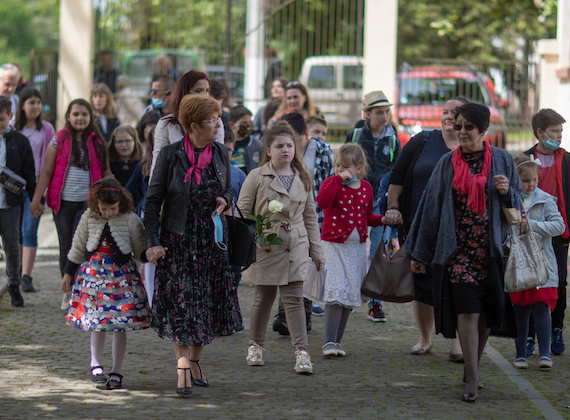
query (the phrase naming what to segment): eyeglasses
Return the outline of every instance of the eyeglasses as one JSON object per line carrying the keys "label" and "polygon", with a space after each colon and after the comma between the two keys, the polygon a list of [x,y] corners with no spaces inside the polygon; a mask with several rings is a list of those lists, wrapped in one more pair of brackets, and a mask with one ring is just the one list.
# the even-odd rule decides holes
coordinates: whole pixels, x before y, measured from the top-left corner
{"label": "eyeglasses", "polygon": [[466,124],[462,125],[456,124],[458,125],[454,125],[453,128],[455,131],[459,131],[463,128],[462,127],[468,132],[472,131],[476,126],[472,124]]}
{"label": "eyeglasses", "polygon": [[121,146],[126,145],[128,145],[135,141],[133,140],[135,139],[131,139],[127,140],[123,140],[115,141],[116,144]]}
{"label": "eyeglasses", "polygon": [[151,90],[150,91],[150,95],[155,95],[159,93],[157,92],[168,91],[168,89],[153,89]]}
{"label": "eyeglasses", "polygon": [[204,122],[208,122],[213,125],[214,125],[219,121],[221,121],[221,116],[216,116],[218,117],[213,117],[207,120],[202,121]]}

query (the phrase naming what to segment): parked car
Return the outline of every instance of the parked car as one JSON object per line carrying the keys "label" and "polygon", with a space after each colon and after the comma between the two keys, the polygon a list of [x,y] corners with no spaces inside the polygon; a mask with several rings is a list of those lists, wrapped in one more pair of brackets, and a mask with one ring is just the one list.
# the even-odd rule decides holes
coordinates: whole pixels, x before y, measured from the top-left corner
{"label": "parked car", "polygon": [[363,58],[355,56],[313,56],[306,59],[303,64],[298,80],[306,86],[314,103],[319,106],[329,126],[335,129],[352,129],[355,123],[360,119],[362,100],[362,80]]}
{"label": "parked car", "polygon": [[394,117],[398,125],[399,137],[402,143],[406,142],[414,135],[425,129],[436,129],[441,127],[440,119],[443,106],[450,98],[457,96],[462,96],[473,102],[483,104],[489,107],[491,114],[490,126],[485,137],[493,146],[505,148],[506,142],[506,129],[500,111],[501,102],[499,96],[495,93],[492,79],[487,75],[465,66],[409,66],[405,63],[397,77],[398,81],[396,94],[397,100],[394,110]]}
{"label": "parked car", "polygon": [[[495,93],[493,79],[488,75],[466,66],[424,66],[414,67],[404,64],[401,71],[397,76],[396,102],[392,114],[393,119],[398,128],[400,141],[404,144],[414,135],[425,129],[441,128],[440,120],[443,104],[453,96],[463,96],[472,101],[487,105],[491,111],[491,123],[486,138],[492,145],[504,148],[506,143],[506,129],[499,110],[507,104]],[[333,128],[350,130],[361,117],[362,99],[362,84],[363,58],[355,56],[315,56],[306,58],[298,78],[308,89],[315,104],[319,105],[328,124]]]}
{"label": "parked car", "polygon": [[[230,80],[228,81],[230,89],[230,102],[235,103],[243,103],[244,97],[245,72],[243,67],[230,67]],[[206,68],[206,72],[210,79],[218,77],[225,77],[225,66],[207,65]]]}

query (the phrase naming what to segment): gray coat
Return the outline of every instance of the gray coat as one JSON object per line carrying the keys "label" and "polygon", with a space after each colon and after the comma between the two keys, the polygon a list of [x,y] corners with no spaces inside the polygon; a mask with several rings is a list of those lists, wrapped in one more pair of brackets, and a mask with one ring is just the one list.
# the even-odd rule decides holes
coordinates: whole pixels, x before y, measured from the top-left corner
{"label": "gray coat", "polygon": [[[446,277],[445,263],[457,248],[457,236],[452,184],[453,180],[452,151],[442,157],[436,166],[421,199],[403,249],[411,255],[412,259],[425,263],[432,263],[434,270],[433,296],[436,333],[441,333],[447,338],[454,338],[457,325],[457,318],[449,282]],[[522,194],[520,180],[512,157],[507,151],[493,147],[491,165],[487,181],[487,204],[491,244],[490,249],[491,264],[485,311],[488,329],[495,327],[493,334],[499,335],[516,336],[516,327],[513,317],[507,316],[507,312],[512,311],[510,301],[504,291],[504,282],[502,264],[503,244],[510,229],[502,212],[502,207],[509,208],[513,207],[520,208],[519,198]],[[509,179],[510,189],[506,196],[501,196],[496,187],[493,178],[497,175],[504,175]]]}
{"label": "gray coat", "polygon": [[556,202],[556,198],[547,193],[542,190],[537,188],[536,193],[531,196],[531,203],[526,213],[527,218],[530,228],[542,236],[542,246],[547,260],[549,275],[549,280],[540,288],[554,287],[558,287],[559,279],[557,262],[552,245],[552,238],[561,235],[565,229],[564,221],[558,209]]}

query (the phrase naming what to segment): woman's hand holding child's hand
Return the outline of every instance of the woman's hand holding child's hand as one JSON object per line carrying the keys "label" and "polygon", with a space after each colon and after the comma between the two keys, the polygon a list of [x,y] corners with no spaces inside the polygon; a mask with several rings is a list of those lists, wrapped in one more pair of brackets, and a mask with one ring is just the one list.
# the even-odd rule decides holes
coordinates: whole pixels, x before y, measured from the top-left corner
{"label": "woman's hand holding child's hand", "polygon": [[156,265],[158,264],[158,260],[163,257],[164,257],[168,248],[167,248],[160,246],[155,246],[148,248],[146,251],[146,256],[148,261]]}
{"label": "woman's hand holding child's hand", "polygon": [[62,279],[62,291],[65,293],[67,293],[71,291],[71,282],[72,278],[71,274],[65,273]]}

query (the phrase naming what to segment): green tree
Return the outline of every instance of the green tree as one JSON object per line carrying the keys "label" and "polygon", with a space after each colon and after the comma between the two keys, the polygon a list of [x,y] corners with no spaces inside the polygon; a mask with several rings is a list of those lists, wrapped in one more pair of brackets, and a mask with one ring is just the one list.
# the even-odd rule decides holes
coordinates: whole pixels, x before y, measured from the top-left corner
{"label": "green tree", "polygon": [[509,59],[523,59],[528,60],[533,52],[534,44],[539,39],[555,36],[556,20],[556,0],[492,0],[484,2],[475,2],[463,0],[442,1],[438,0],[427,2],[423,0],[399,0],[398,43],[398,62],[413,61],[419,58],[442,58],[476,60]]}

